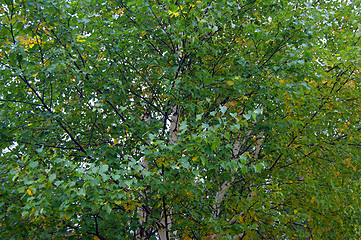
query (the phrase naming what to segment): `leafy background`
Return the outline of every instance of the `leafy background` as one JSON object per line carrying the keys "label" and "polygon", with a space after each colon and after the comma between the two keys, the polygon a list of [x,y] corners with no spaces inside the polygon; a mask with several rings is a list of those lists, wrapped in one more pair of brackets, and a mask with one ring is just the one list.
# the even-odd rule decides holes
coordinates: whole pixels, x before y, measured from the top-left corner
{"label": "leafy background", "polygon": [[1,180],[0,189],[0,236],[10,239],[74,239],[83,238],[106,239],[293,239],[334,239],[357,238],[360,233],[359,225],[360,109],[360,15],[359,2],[267,1],[95,1],[91,0],[73,1],[4,1],[0,5],[0,57],[2,89],[0,93]]}

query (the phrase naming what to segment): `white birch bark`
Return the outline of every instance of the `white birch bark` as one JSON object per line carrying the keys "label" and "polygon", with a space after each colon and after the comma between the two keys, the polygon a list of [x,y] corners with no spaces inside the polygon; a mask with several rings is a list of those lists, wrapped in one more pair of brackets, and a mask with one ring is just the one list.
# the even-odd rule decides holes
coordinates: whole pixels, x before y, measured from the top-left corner
{"label": "white birch bark", "polygon": [[[169,139],[169,143],[171,144],[175,144],[178,140],[178,136],[179,116],[179,106],[175,105],[172,110],[173,110],[170,120]],[[158,224],[159,230],[158,228],[159,239],[162,240],[167,240],[171,237],[166,235],[170,233],[167,230],[171,229],[172,222],[171,215],[171,211],[170,207],[167,213],[167,209],[163,209],[163,215],[160,226]]]}
{"label": "white birch bark", "polygon": [[[219,216],[220,212],[220,205],[224,198],[228,189],[232,186],[232,184],[235,180],[235,178],[233,176],[230,182],[226,181],[219,187],[219,191],[216,194],[216,203],[213,208],[214,208],[214,218],[216,218]],[[251,129],[246,135],[241,143],[237,139],[234,144],[232,152],[233,156],[237,157],[241,148],[246,142],[248,138],[253,132]]]}
{"label": "white birch bark", "polygon": [[[138,221],[139,225],[139,226],[143,226],[143,224],[145,221],[147,217],[147,211],[142,206],[138,206],[136,211],[137,211],[139,219]],[[136,237],[136,239],[145,239],[146,235],[145,237],[144,229],[142,227],[138,227],[138,228],[135,233]],[[144,156],[139,160],[141,160],[141,164],[143,168],[144,171],[149,171],[148,164],[148,163]],[[142,121],[147,122],[151,119],[151,115],[148,113],[147,113],[143,116]],[[140,191],[139,193],[139,197],[143,200],[145,196],[143,191]]]}
{"label": "white birch bark", "polygon": [[[215,211],[214,214],[214,218],[215,218],[219,217],[220,211],[220,205],[224,198],[226,194],[228,189],[231,187],[234,182],[237,182],[234,177],[232,177],[231,182],[225,181],[219,188],[219,190],[216,195],[216,204],[214,207]],[[238,156],[239,152],[241,148],[246,142],[248,138],[252,135],[253,131],[251,129],[246,135],[243,140],[244,141],[240,142],[236,140],[233,146],[233,156]],[[263,130],[258,136],[257,142],[255,147],[254,162],[257,162],[261,149],[262,142],[264,134]],[[248,197],[247,195],[247,200],[250,201],[254,194],[253,192],[249,192]],[[236,220],[237,219],[233,217],[229,222],[230,224],[234,224]],[[234,239],[238,239],[243,237],[243,233],[239,235],[234,237]],[[244,212],[242,212],[241,215],[244,215]]]}

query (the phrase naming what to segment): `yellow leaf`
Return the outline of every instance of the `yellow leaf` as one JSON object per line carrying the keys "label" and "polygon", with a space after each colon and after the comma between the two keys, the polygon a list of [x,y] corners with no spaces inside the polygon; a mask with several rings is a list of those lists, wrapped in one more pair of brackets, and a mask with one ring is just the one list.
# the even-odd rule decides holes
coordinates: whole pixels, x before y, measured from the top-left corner
{"label": "yellow leaf", "polygon": [[239,215],[236,219],[238,219],[240,223],[244,223],[244,219],[243,216]]}
{"label": "yellow leaf", "polygon": [[227,80],[227,84],[230,86],[234,85],[234,82],[229,80],[228,82]]}
{"label": "yellow leaf", "polygon": [[199,157],[200,156],[196,156],[192,158],[192,161],[196,161]]}
{"label": "yellow leaf", "polygon": [[27,189],[27,191],[26,191],[28,195],[33,195],[33,193],[31,189]]}
{"label": "yellow leaf", "polygon": [[127,211],[131,209],[130,208],[128,205],[124,205],[124,209]]}
{"label": "yellow leaf", "polygon": [[85,42],[87,41],[83,39],[81,39],[85,37],[81,35],[78,35],[76,41],[81,42]]}
{"label": "yellow leaf", "polygon": [[[168,11],[168,13],[171,17],[175,17],[179,16],[179,13],[175,11],[174,12],[172,11]],[[177,10],[178,10],[178,9],[177,8]]]}
{"label": "yellow leaf", "polygon": [[120,8],[122,9],[119,9],[115,12],[119,15],[122,14],[124,10],[124,8]]}
{"label": "yellow leaf", "polygon": [[94,236],[94,240],[100,240],[100,238],[96,236]]}

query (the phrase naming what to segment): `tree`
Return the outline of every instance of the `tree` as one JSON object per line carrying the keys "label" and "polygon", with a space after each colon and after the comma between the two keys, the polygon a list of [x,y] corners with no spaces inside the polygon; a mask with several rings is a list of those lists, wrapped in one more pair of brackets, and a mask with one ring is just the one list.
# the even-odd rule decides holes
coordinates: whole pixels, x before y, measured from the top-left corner
{"label": "tree", "polygon": [[16,239],[78,238],[113,239],[320,239],[354,238],[360,235],[359,205],[360,131],[360,27],[357,23],[360,16],[359,1],[348,2],[298,1],[172,1],[139,0],[135,1],[61,1],[17,1],[3,0],[0,6],[0,56],[2,89],[0,95],[1,163],[0,236]]}

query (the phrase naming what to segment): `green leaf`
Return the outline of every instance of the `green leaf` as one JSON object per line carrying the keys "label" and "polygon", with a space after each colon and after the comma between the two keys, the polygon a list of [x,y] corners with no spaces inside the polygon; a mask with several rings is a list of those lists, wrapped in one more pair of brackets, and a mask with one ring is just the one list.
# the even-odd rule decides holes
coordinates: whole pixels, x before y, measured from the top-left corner
{"label": "green leaf", "polygon": [[116,182],[119,178],[120,180],[120,175],[116,174],[112,175],[112,177]]}
{"label": "green leaf", "polygon": [[38,166],[38,162],[37,161],[33,161],[29,163],[29,166],[32,168],[36,168]]}
{"label": "green leaf", "polygon": [[109,167],[108,165],[104,164],[105,165],[101,165],[99,169],[100,174],[101,173],[105,173],[104,172],[108,171]]}
{"label": "green leaf", "polygon": [[79,189],[78,194],[81,196],[85,196],[86,194],[86,190],[84,188],[80,188],[82,189]]}
{"label": "green leaf", "polygon": [[180,125],[179,127],[179,131],[182,131],[187,129],[188,125],[187,126],[187,121],[183,121]]}
{"label": "green leaf", "polygon": [[43,174],[41,178],[39,178],[38,182],[41,183],[45,181],[46,180],[46,176],[44,175]]}
{"label": "green leaf", "polygon": [[227,112],[227,107],[225,106],[221,106],[220,109],[222,114],[225,114],[226,110]]}
{"label": "green leaf", "polygon": [[129,239],[136,234],[155,240],[166,229],[171,230],[171,239],[232,239],[242,236],[249,239],[361,239],[360,200],[360,103],[360,10],[358,1],[300,1],[296,3],[280,1],[108,1],[102,0],[68,1],[3,1],[0,5],[0,62],[2,87],[0,91],[0,144],[2,151],[0,159],[0,239],[55,239],[70,235],[75,239]]}
{"label": "green leaf", "polygon": [[250,119],[252,115],[248,114],[244,114],[243,117],[247,120],[249,120]]}
{"label": "green leaf", "polygon": [[49,181],[51,182],[56,179],[56,174],[55,173],[50,175],[49,176]]}
{"label": "green leaf", "polygon": [[104,207],[107,213],[110,214],[112,212],[112,208],[108,205],[106,205],[108,204],[104,205]]}

